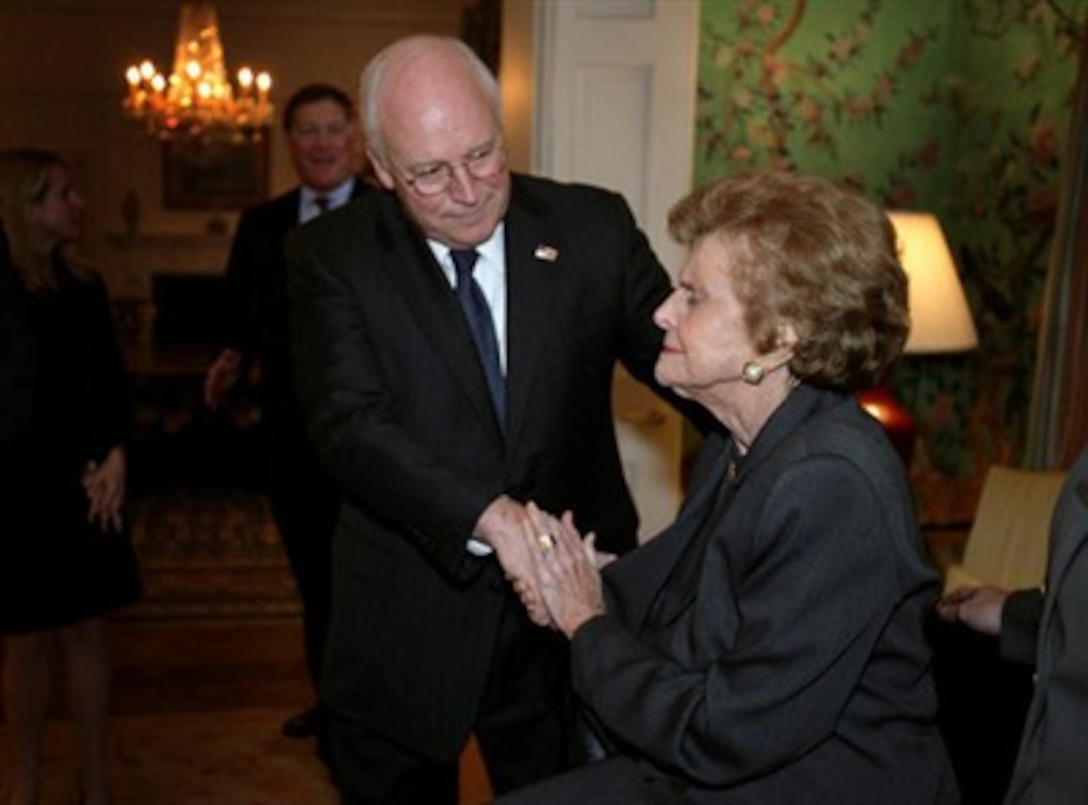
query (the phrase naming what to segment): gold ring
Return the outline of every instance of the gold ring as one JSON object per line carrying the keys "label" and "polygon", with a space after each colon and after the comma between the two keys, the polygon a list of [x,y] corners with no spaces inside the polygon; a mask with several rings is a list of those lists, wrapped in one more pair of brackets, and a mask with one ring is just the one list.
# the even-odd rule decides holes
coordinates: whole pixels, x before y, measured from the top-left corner
{"label": "gold ring", "polygon": [[538,544],[543,551],[551,551],[555,546],[556,542],[554,536],[548,533],[542,533],[537,536]]}

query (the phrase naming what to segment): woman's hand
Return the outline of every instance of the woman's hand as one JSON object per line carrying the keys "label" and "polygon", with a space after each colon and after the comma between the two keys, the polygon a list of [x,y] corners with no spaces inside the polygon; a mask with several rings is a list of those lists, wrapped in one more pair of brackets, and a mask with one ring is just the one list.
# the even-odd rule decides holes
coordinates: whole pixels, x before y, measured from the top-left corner
{"label": "woman's hand", "polygon": [[[598,555],[606,563],[611,560],[607,554],[598,554],[594,546],[595,535],[589,533],[584,540],[574,525],[572,513],[568,511],[560,518],[547,514],[531,502],[527,506],[529,516],[523,531],[532,559],[535,582],[531,587],[531,606],[527,605],[531,616],[536,623],[541,602],[552,624],[569,638],[586,621],[605,612],[600,574],[598,568]],[[519,592],[524,603],[527,596]]]}
{"label": "woman's hand", "polygon": [[91,522],[96,522],[103,531],[110,529],[120,531],[123,525],[122,510],[125,497],[126,473],[126,461],[124,449],[120,447],[113,447],[101,465],[91,461],[86,466],[82,482],[89,504],[87,519]]}
{"label": "woman's hand", "polygon": [[523,577],[510,578],[514,590],[524,607],[531,622],[542,627],[557,628],[551,617],[534,581]]}

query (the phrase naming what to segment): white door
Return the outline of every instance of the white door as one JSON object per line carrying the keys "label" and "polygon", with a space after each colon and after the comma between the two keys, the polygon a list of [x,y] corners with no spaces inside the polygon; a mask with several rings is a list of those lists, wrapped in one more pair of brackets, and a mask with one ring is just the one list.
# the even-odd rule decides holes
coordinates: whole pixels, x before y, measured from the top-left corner
{"label": "white door", "polygon": [[[527,166],[536,173],[561,180],[582,181],[615,189],[625,196],[662,262],[674,272],[683,253],[667,236],[665,220],[669,207],[691,188],[694,133],[699,0],[506,0],[504,8],[502,79],[506,124],[512,141],[528,153]],[[681,426],[678,415],[625,373],[618,373],[614,387],[617,428],[626,474],[641,514],[640,539],[650,538],[673,519],[680,499]]]}

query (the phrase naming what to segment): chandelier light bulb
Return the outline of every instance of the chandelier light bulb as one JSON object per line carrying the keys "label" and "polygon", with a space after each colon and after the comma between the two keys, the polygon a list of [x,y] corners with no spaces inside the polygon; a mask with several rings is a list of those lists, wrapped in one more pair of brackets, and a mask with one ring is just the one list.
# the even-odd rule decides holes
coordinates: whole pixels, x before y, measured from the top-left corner
{"label": "chandelier light bulb", "polygon": [[184,138],[200,140],[223,139],[234,142],[265,137],[274,109],[268,95],[273,81],[267,72],[256,73],[246,65],[237,71],[237,91],[229,78],[215,10],[211,3],[182,3],[175,49],[174,66],[168,77],[158,71],[150,59],[126,68],[124,75],[128,90],[122,106],[128,116],[144,125],[148,133],[157,139]]}

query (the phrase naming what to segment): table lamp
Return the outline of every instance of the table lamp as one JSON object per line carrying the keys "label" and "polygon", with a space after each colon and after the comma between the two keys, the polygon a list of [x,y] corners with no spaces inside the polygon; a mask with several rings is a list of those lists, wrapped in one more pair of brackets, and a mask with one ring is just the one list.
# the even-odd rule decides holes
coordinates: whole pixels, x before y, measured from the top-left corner
{"label": "table lamp", "polygon": [[[939,223],[934,215],[922,212],[892,211],[887,214],[897,233],[900,260],[909,278],[909,304],[911,327],[904,349],[904,355],[929,355],[967,351],[978,346],[978,337],[954,261]],[[900,454],[908,465],[913,455],[916,436],[916,426],[912,417],[894,398],[885,385],[858,394],[861,405],[882,424]]]}

